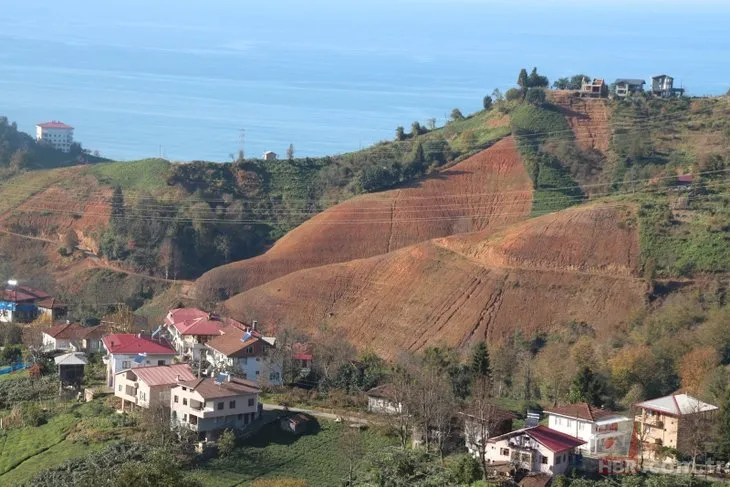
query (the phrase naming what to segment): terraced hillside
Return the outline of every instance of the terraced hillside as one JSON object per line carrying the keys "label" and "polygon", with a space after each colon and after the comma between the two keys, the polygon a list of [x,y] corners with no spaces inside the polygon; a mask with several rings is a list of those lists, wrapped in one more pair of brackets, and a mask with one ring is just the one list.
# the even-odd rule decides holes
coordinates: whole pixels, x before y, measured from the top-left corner
{"label": "terraced hillside", "polygon": [[385,357],[394,358],[400,350],[421,350],[430,345],[464,346],[477,339],[499,340],[519,330],[528,333],[559,328],[572,321],[590,322],[603,337],[627,323],[630,316],[644,306],[647,287],[638,277],[638,235],[634,210],[631,206],[589,205],[519,223],[496,235],[486,232],[429,241],[376,257],[299,271],[237,295],[225,303],[228,312],[240,319],[256,319],[270,324],[287,323],[313,333],[324,326],[329,332],[340,334],[357,346],[374,350]]}
{"label": "terraced hillside", "polygon": [[205,274],[196,282],[199,293],[214,288],[228,294],[238,293],[298,270],[389,253],[412,244],[443,236],[476,231],[492,232],[503,226],[523,219],[530,214],[532,192],[530,180],[521,163],[512,138],[506,138],[488,149],[450,168],[403,188],[358,197],[333,207],[314,217],[279,240],[273,248],[263,255],[244,261],[223,266]]}

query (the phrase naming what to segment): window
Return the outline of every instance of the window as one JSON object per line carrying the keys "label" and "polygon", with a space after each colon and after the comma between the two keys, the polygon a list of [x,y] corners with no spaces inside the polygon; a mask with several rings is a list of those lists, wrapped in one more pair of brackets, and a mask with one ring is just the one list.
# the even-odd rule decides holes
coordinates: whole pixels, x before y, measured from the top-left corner
{"label": "window", "polygon": [[272,381],[278,381],[280,378],[280,374],[277,372],[271,372],[270,375],[269,380]]}
{"label": "window", "polygon": [[224,402],[218,402],[217,407],[218,410],[223,410],[224,408]]}
{"label": "window", "polygon": [[256,376],[259,376],[260,372],[259,370],[256,370],[255,373]]}
{"label": "window", "polygon": [[[541,464],[546,465],[548,464],[548,458],[546,456],[542,456],[541,459]],[[560,462],[555,462],[558,463]]]}
{"label": "window", "polygon": [[165,360],[158,360],[157,363],[158,366],[162,366],[165,365]]}
{"label": "window", "polygon": [[185,391],[187,391],[187,388],[184,386],[182,386],[182,390]]}
{"label": "window", "polygon": [[188,401],[187,398],[183,398],[183,405],[188,405]]}
{"label": "window", "polygon": [[121,392],[123,388],[122,384],[119,384],[118,387],[118,391]]}
{"label": "window", "polygon": [[254,349],[253,350],[253,346],[250,346],[246,348],[246,353],[252,354]]}
{"label": "window", "polygon": [[173,399],[174,401],[174,403],[178,403],[179,402],[179,398],[176,394]]}
{"label": "window", "polygon": [[509,456],[509,449],[507,448],[500,448],[500,455],[503,456]]}
{"label": "window", "polygon": [[572,425],[573,421],[571,420],[567,420],[566,422],[566,426],[568,427],[572,427]]}
{"label": "window", "polygon": [[254,406],[254,402],[255,402],[254,398],[249,398],[248,401],[248,405],[249,407],[253,407]]}
{"label": "window", "polygon": [[235,400],[231,400],[230,402],[229,400],[229,408],[231,409],[235,409],[236,405],[236,401]]}
{"label": "window", "polygon": [[130,367],[130,361],[123,361],[122,364],[122,368],[125,369],[129,369]]}

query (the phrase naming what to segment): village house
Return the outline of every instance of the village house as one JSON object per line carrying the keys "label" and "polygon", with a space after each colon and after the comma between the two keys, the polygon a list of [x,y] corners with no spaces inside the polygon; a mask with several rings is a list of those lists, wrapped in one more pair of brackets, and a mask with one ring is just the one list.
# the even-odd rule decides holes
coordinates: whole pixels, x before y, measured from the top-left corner
{"label": "village house", "polygon": [[579,96],[583,97],[598,98],[604,97],[608,95],[608,88],[604,80],[596,78],[592,80],[588,78],[583,78],[581,84],[581,88],[579,94]]}
{"label": "village house", "polygon": [[667,98],[672,97],[682,96],[685,90],[682,88],[674,88],[673,84],[674,78],[665,74],[652,77],[652,82],[651,93],[656,96]]}
{"label": "village house", "polygon": [[395,397],[396,395],[392,385],[388,384],[384,384],[373,388],[367,391],[366,393],[368,400],[368,412],[392,414],[400,413],[402,409],[402,404],[396,401]]}
{"label": "village house", "polygon": [[586,442],[578,448],[585,454],[619,454],[624,455],[628,454],[633,424],[631,419],[610,411],[593,407],[586,403],[577,403],[552,408],[545,411],[548,417],[548,427],[554,430],[577,438]]}
{"label": "village house", "polygon": [[53,350],[76,351],[82,351],[88,353],[102,352],[103,348],[101,340],[103,336],[107,333],[107,329],[106,325],[101,325],[90,327],[85,327],[78,323],[68,323],[58,324],[42,331],[42,348],[47,351]]}
{"label": "village house", "polygon": [[131,368],[153,365],[167,365],[172,364],[176,356],[176,352],[165,339],[155,338],[140,334],[113,334],[102,337],[102,342],[106,355],[103,362],[107,365],[107,385],[112,387],[115,374]]}
{"label": "village house", "polygon": [[534,473],[544,473],[552,475],[564,474],[574,462],[575,449],[583,445],[584,441],[554,430],[542,425],[538,426],[517,430],[498,436],[489,439],[486,451],[486,457],[489,463],[499,463],[509,462],[519,470]]}
{"label": "village house", "polygon": [[313,348],[311,343],[295,343],[291,345],[292,358],[294,366],[299,372],[299,377],[307,377],[311,372],[313,364]]}
{"label": "village house", "polygon": [[67,310],[66,306],[56,302],[50,295],[43,291],[23,285],[18,285],[17,281],[13,280],[8,280],[6,288],[0,291],[0,322],[30,322],[42,315],[48,317],[50,322],[51,321],[65,316]]}
{"label": "village house", "polygon": [[88,362],[84,354],[77,352],[70,352],[66,354],[54,357],[54,361],[57,367],[59,379],[62,386],[68,386],[77,387],[82,384],[84,376],[84,369]]}
{"label": "village house", "polygon": [[266,161],[273,161],[277,159],[277,155],[275,152],[271,151],[266,151],[265,153],[264,151],[262,158]]}
{"label": "village house", "polygon": [[614,89],[613,96],[620,98],[624,98],[630,95],[643,92],[644,88],[643,88],[646,83],[644,80],[638,79],[617,79],[614,84]]}
{"label": "village house", "polygon": [[254,322],[251,328],[242,328],[236,325],[230,325],[222,329],[219,335],[206,343],[206,359],[215,369],[240,375],[244,378],[262,384],[278,386],[283,384],[283,362],[274,353],[276,342],[274,337],[263,337],[255,330],[256,322]]}
{"label": "village house", "polygon": [[147,366],[124,370],[115,375],[113,388],[115,396],[122,400],[121,410],[123,413],[128,402],[131,410],[134,406],[145,408],[160,406],[168,408],[170,403],[170,390],[181,381],[189,381],[197,379],[188,364],[174,364],[158,366]]}
{"label": "village house", "polygon": [[260,390],[253,381],[237,378],[226,374],[222,374],[215,378],[203,378],[180,382],[171,389],[170,407],[171,411],[171,421],[175,424],[198,433],[199,440],[212,441],[216,440],[220,433],[227,429],[239,430],[248,426],[260,415],[259,404],[259,396]]}
{"label": "village house", "polygon": [[220,335],[223,328],[236,327],[246,330],[246,326],[240,322],[195,308],[178,308],[168,312],[163,326],[166,330],[170,342],[182,359],[197,361],[201,359],[201,352],[206,350],[205,344],[210,340]]}
{"label": "village house", "polygon": [[463,435],[467,449],[471,455],[477,458],[484,447],[484,441],[488,442],[490,437],[500,436],[511,431],[513,426],[513,421],[516,417],[511,412],[489,405],[485,410],[480,413],[474,412],[460,412],[459,414],[464,420]]}
{"label": "village house", "polygon": [[687,394],[682,393],[670,395],[642,402],[635,405],[636,412],[634,420],[638,437],[640,454],[644,459],[655,460],[663,459],[662,455],[657,455],[657,450],[662,447],[667,447],[681,451],[686,451],[695,431],[703,427],[702,422],[718,412],[718,407],[704,402]]}

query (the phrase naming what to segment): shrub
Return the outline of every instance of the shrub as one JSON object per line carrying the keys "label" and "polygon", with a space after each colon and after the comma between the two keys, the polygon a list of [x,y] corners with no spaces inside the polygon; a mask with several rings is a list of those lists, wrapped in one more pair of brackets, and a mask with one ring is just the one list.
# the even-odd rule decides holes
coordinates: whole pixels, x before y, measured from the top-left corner
{"label": "shrub", "polygon": [[513,101],[522,99],[523,95],[523,91],[520,89],[515,88],[511,88],[505,93],[505,97],[507,101]]}
{"label": "shrub", "polygon": [[217,446],[219,455],[224,458],[232,454],[235,448],[236,444],[236,439],[235,435],[232,430],[226,429],[219,438],[217,442]]}
{"label": "shrub", "polygon": [[487,95],[483,99],[483,107],[485,111],[487,111],[491,109],[493,104],[493,100],[492,97]]}
{"label": "shrub", "polygon": [[526,101],[531,104],[536,105],[540,105],[546,102],[546,96],[544,90],[540,88],[530,88],[527,92],[526,97]]}

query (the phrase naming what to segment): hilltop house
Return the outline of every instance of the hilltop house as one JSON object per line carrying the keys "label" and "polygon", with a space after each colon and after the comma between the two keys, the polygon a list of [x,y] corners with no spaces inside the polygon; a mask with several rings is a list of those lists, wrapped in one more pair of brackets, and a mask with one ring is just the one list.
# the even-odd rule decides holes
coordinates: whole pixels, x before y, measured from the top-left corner
{"label": "hilltop house", "polygon": [[235,327],[245,330],[246,326],[240,322],[195,308],[180,308],[169,311],[162,327],[167,330],[167,335],[172,345],[182,359],[201,360],[201,352],[206,350],[205,344],[210,340],[220,335],[223,328]]}
{"label": "hilltop house", "polygon": [[40,315],[46,316],[52,321],[65,316],[67,309],[66,305],[57,302],[50,295],[43,291],[26,286],[17,284],[17,281],[9,280],[5,289],[0,291],[0,322],[30,322],[36,319]]}
{"label": "hilltop house", "polygon": [[100,352],[103,348],[101,340],[104,335],[107,331],[107,325],[101,325],[90,327],[85,327],[79,323],[68,323],[59,324],[42,331],[42,349],[47,350],[82,351],[89,353]]}
{"label": "hilltop house", "polygon": [[673,448],[680,451],[685,451],[690,444],[693,432],[706,426],[701,423],[718,412],[719,408],[684,393],[670,395],[642,402],[635,405],[636,411],[634,419],[638,445],[641,458],[653,460],[661,460],[660,456],[656,454],[658,448],[663,447]]}
{"label": "hilltop house", "polygon": [[73,134],[74,128],[71,126],[59,121],[52,121],[50,122],[40,123],[36,125],[36,140],[40,142],[45,142],[49,144],[53,147],[64,152],[69,152],[73,143]]}
{"label": "hilltop house", "polygon": [[143,408],[159,406],[169,407],[170,401],[170,390],[181,381],[189,381],[197,379],[188,364],[174,364],[158,366],[147,366],[124,370],[114,375],[114,395],[122,400],[121,411],[125,411],[126,403],[130,403],[130,408],[137,406]]}
{"label": "hilltop house", "polygon": [[140,334],[113,334],[102,337],[102,344],[106,353],[103,361],[107,366],[107,385],[112,386],[114,377],[118,372],[132,368],[153,365],[165,365],[172,364],[176,356],[176,352],[165,339],[154,338]]}
{"label": "hilltop house", "polygon": [[277,159],[277,155],[275,152],[271,151],[265,151],[262,157],[264,161],[273,161]]}
{"label": "hilltop house", "polygon": [[656,96],[668,98],[683,95],[685,90],[682,88],[674,88],[673,85],[674,78],[665,74],[652,77],[652,82],[651,93]]}
{"label": "hilltop house", "polygon": [[581,84],[581,88],[579,94],[582,97],[599,98],[607,96],[608,92],[608,88],[604,80],[598,78],[591,80],[588,78],[583,78]]}
{"label": "hilltop house", "polygon": [[209,441],[217,439],[218,435],[226,429],[243,429],[251,423],[260,415],[258,397],[261,390],[251,381],[223,374],[215,379],[211,378],[204,378],[178,382],[176,386],[171,389],[170,407],[171,411],[171,421],[175,424],[189,429],[198,433],[199,439]]}
{"label": "hilltop house", "polygon": [[251,328],[242,328],[236,325],[230,325],[222,329],[219,335],[206,343],[206,359],[216,369],[240,375],[244,378],[260,384],[265,384],[277,386],[283,384],[283,361],[273,353],[275,349],[276,341],[274,337],[263,337],[255,330],[256,322],[254,322]]}
{"label": "hilltop house", "polygon": [[583,452],[589,454],[598,454],[609,453],[626,455],[629,449],[632,427],[631,419],[607,410],[594,408],[586,403],[579,403],[555,407],[545,411],[548,417],[548,427],[554,430],[574,437],[586,442],[578,448]]}
{"label": "hilltop house", "polygon": [[400,413],[403,405],[395,399],[396,394],[391,384],[383,384],[367,391],[366,393],[368,400],[368,412],[392,414]]}
{"label": "hilltop house", "polygon": [[565,473],[573,462],[576,448],[585,443],[584,441],[554,430],[542,425],[517,430],[489,439],[486,451],[486,456],[489,463],[500,463],[509,462],[517,467],[517,469],[533,473],[543,473],[554,475]]}
{"label": "hilltop house", "polygon": [[613,96],[620,98],[624,98],[632,94],[643,92],[643,88],[646,83],[644,80],[638,79],[617,79],[614,84],[614,89]]}

